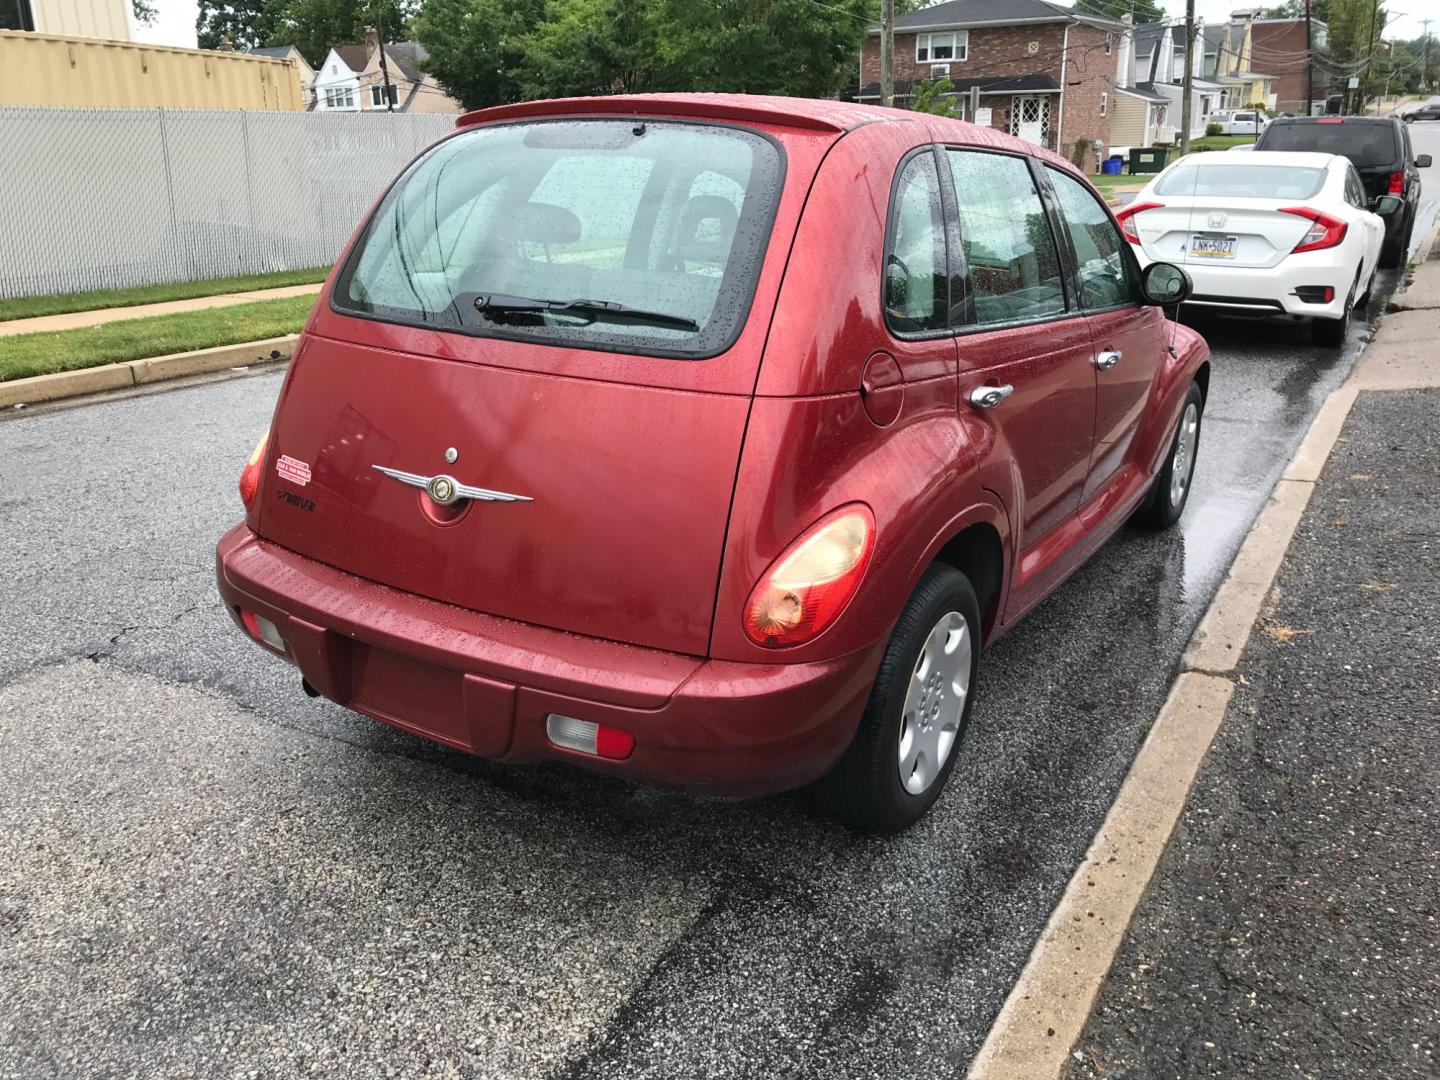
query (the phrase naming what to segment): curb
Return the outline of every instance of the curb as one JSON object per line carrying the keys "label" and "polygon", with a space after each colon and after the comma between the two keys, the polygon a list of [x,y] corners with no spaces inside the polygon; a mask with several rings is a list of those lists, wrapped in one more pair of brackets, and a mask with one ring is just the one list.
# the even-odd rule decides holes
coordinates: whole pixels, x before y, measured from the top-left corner
{"label": "curb", "polygon": [[[1361,361],[1323,404],[1251,529],[1182,656],[1180,672],[1100,828],[1039,937],[967,1074],[969,1080],[1058,1080],[1063,1076],[1136,910],[1183,811],[1191,787],[1224,718],[1233,688],[1233,670],[1256,624],[1311,495],[1360,390],[1356,375]],[[1440,234],[1438,229],[1422,247],[1427,250]]]}
{"label": "curb", "polygon": [[168,355],[14,380],[0,383],[0,408],[13,408],[106,391],[129,388],[181,377],[289,359],[299,335],[287,335],[282,337]]}

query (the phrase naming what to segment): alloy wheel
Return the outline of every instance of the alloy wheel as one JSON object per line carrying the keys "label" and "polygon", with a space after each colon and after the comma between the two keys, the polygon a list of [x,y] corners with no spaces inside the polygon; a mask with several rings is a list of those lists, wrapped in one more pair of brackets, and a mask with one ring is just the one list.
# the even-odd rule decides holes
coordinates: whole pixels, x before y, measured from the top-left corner
{"label": "alloy wheel", "polygon": [[924,793],[941,773],[957,739],[970,684],[973,659],[973,644],[966,619],[959,612],[951,611],[942,616],[927,635],[910,680],[902,712],[897,750],[899,775],[903,788],[912,795]]}

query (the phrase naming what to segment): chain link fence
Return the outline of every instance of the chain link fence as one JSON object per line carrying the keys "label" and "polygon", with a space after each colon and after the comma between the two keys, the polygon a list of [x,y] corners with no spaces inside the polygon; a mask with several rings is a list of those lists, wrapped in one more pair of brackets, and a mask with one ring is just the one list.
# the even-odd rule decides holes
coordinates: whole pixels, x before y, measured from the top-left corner
{"label": "chain link fence", "polygon": [[0,298],[75,292],[320,266],[333,261],[374,198],[415,155],[454,128],[454,116],[386,113],[266,113],[229,111],[31,108],[0,107]]}

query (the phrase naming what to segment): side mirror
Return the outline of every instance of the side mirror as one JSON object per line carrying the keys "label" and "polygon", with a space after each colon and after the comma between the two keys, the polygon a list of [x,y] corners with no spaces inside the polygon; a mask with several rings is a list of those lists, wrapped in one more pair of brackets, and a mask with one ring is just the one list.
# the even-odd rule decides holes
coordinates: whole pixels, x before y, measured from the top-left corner
{"label": "side mirror", "polygon": [[1417,168],[1427,168],[1431,167],[1432,161],[1431,155],[1427,154],[1421,154],[1416,157],[1415,162]]}
{"label": "side mirror", "polygon": [[1141,292],[1147,303],[1157,306],[1179,305],[1189,298],[1192,292],[1192,283],[1188,275],[1181,267],[1166,262],[1155,262],[1147,266],[1141,273]]}
{"label": "side mirror", "polygon": [[1400,211],[1404,205],[1404,201],[1400,197],[1392,195],[1381,195],[1372,200],[1370,209],[1375,213],[1383,217],[1388,217]]}

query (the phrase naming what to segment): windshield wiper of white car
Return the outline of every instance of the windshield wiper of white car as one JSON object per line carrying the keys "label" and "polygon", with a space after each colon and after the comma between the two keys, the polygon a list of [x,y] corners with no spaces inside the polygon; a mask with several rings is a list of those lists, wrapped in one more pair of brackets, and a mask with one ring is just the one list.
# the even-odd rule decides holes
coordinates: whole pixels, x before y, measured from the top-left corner
{"label": "windshield wiper of white car", "polygon": [[587,299],[561,300],[532,298],[501,294],[475,294],[471,300],[474,309],[485,317],[493,320],[516,316],[536,316],[549,313],[576,317],[589,322],[599,321],[626,324],[647,325],[693,332],[699,332],[699,325],[694,320],[677,315],[634,308],[615,302]]}

